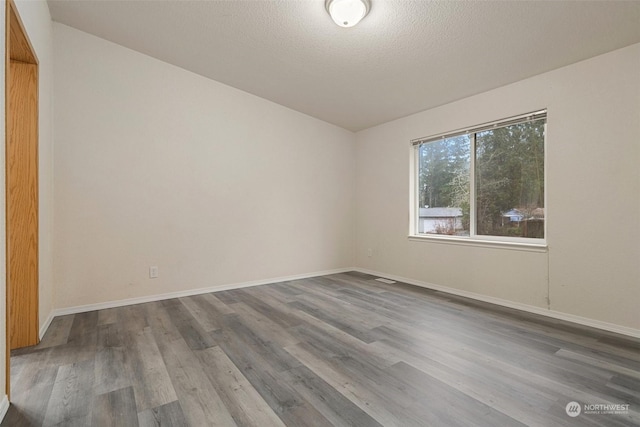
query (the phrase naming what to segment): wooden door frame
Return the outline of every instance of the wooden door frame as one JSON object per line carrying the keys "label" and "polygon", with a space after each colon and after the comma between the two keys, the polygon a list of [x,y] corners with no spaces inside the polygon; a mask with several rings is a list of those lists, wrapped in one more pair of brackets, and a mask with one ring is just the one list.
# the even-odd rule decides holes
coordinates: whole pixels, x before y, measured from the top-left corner
{"label": "wooden door frame", "polygon": [[[7,202],[10,194],[7,182],[9,156],[7,151],[10,135],[9,117],[11,107],[10,102],[10,65],[11,61],[35,65],[36,82],[35,87],[35,93],[28,93],[29,96],[35,96],[36,102],[35,120],[33,124],[35,128],[36,148],[35,160],[36,170],[36,207],[35,231],[36,237],[36,284],[35,295],[36,303],[35,319],[29,319],[35,321],[35,331],[39,330],[38,307],[38,281],[37,276],[38,264],[38,224],[39,220],[38,209],[38,160],[37,147],[39,139],[38,134],[38,108],[39,104],[38,89],[38,60],[21,19],[13,0],[5,0],[5,140],[5,202]],[[6,282],[6,297],[5,301],[6,327],[6,382],[5,387],[7,396],[10,396],[10,354],[11,346],[10,342],[11,336],[11,301],[9,277],[9,226],[8,203],[5,203],[5,229]],[[36,332],[36,341],[39,340],[38,332]]]}

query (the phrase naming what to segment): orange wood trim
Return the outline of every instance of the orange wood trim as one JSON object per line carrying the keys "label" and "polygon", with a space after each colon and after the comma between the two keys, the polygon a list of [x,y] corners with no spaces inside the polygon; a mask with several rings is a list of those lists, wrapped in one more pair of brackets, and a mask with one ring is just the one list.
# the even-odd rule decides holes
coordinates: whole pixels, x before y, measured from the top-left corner
{"label": "orange wood trim", "polygon": [[[10,0],[5,0],[5,9],[5,180],[6,178],[6,143],[8,139],[6,132],[6,124],[8,121],[9,99],[7,95],[9,91],[9,80],[10,42]],[[10,364],[10,343],[9,339],[10,333],[9,322],[9,311],[8,307],[9,301],[9,289],[6,280],[6,270],[5,273],[5,390],[9,401],[11,397]],[[8,249],[8,240],[5,235],[5,259]],[[8,223],[5,210],[5,233],[8,227]],[[5,182],[5,208],[6,210],[6,180]]]}
{"label": "orange wood trim", "polygon": [[10,299],[9,303],[10,325],[10,348],[14,349],[38,344],[38,176],[38,136],[37,132],[38,108],[38,72],[36,64],[10,61],[10,107],[6,129],[9,134],[6,164],[6,190],[8,228],[7,237],[9,244],[7,271],[7,280]]}
{"label": "orange wood trim", "polygon": [[28,37],[21,19],[19,15],[15,4],[12,0],[8,0],[7,8],[6,12],[9,18],[8,22],[10,46],[9,51],[10,59],[33,64],[38,64],[38,60],[32,45]]}
{"label": "orange wood trim", "polygon": [[[35,207],[31,215],[27,217],[26,223],[34,227],[30,234],[26,247],[29,248],[29,267],[31,272],[26,275],[36,282],[29,292],[33,299],[24,305],[31,311],[30,317],[31,329],[29,333],[31,337],[35,336],[35,345],[39,340],[38,267],[38,140],[38,111],[39,105],[38,82],[38,60],[32,45],[27,35],[16,6],[12,0],[5,0],[5,197],[7,201],[5,221],[6,239],[5,244],[6,252],[6,310],[5,315],[6,351],[5,370],[6,376],[5,391],[10,400],[11,381],[10,376],[10,357],[12,329],[12,292],[10,284],[11,265],[10,260],[10,232],[11,228],[9,198],[11,192],[9,182],[11,138],[12,132],[12,117],[11,112],[14,105],[11,101],[12,79],[12,72],[21,69],[22,78],[16,79],[25,82],[19,86],[29,89],[29,93],[25,93],[26,101],[24,106],[28,113],[25,122],[29,123],[32,128],[25,131],[28,136],[27,152],[33,156],[27,163],[27,168],[32,170],[32,175],[28,182],[30,184],[28,194],[31,205]],[[31,67],[23,68],[18,65],[32,64]],[[11,59],[14,59],[16,67],[12,67]]]}

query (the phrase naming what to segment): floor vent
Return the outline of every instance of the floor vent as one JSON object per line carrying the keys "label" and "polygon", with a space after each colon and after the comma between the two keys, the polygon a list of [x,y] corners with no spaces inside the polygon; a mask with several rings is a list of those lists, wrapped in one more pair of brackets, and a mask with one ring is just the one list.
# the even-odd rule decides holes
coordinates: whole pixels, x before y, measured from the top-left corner
{"label": "floor vent", "polygon": [[389,279],[381,278],[377,278],[376,281],[379,281],[388,284],[393,284],[397,282]]}

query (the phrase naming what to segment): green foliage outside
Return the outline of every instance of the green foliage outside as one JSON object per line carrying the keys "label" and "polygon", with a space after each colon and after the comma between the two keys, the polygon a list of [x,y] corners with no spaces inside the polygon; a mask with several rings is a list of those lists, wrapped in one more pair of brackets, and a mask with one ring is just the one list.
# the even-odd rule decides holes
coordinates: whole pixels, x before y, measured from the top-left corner
{"label": "green foliage outside", "polygon": [[461,207],[461,203],[468,202],[469,194],[470,148],[470,139],[468,134],[423,144],[419,148],[419,207]]}
{"label": "green foliage outside", "polygon": [[[498,235],[543,238],[544,234],[544,139],[545,118],[476,133],[475,174],[476,198],[476,233],[480,235]],[[467,134],[422,144],[419,148],[419,169],[418,194],[420,207],[461,207],[463,214],[463,226],[468,235],[470,220],[470,181],[471,135]],[[502,215],[514,209],[522,215],[521,221],[510,221]]]}

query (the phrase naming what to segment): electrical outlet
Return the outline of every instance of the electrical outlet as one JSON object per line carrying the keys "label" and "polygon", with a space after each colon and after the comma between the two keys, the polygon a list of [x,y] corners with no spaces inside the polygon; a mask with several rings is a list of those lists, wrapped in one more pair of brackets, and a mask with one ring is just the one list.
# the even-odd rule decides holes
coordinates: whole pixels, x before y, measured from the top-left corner
{"label": "electrical outlet", "polygon": [[373,255],[373,250],[372,248],[368,248],[367,251],[367,255],[368,257],[372,257]]}
{"label": "electrical outlet", "polygon": [[149,278],[157,278],[159,273],[158,268],[157,266],[151,266],[149,269]]}

